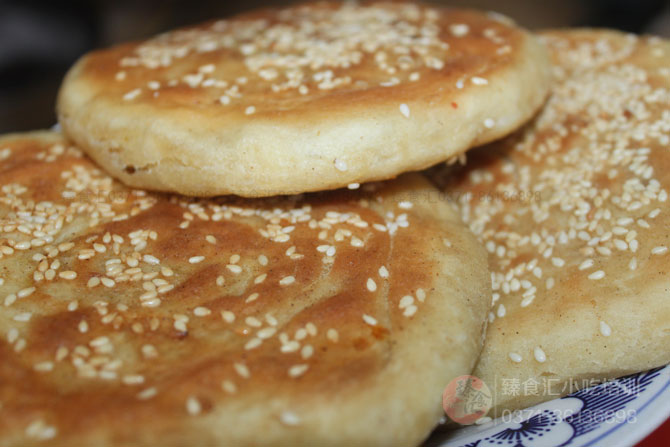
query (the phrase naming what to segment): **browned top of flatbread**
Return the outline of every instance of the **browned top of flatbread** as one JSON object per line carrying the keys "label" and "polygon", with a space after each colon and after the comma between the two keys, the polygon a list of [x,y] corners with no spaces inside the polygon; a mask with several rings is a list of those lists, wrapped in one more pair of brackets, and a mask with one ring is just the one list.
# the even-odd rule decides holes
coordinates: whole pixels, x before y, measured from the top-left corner
{"label": "browned top of flatbread", "polygon": [[253,197],[331,189],[353,183],[390,178],[407,171],[421,169],[506,134],[526,121],[545,99],[549,84],[549,64],[545,49],[530,34],[498,15],[418,4],[378,2],[365,3],[315,2],[278,9],[265,9],[166,33],[151,39],[91,52],[74,66],[64,82],[59,99],[59,118],[65,132],[108,171],[128,185],[200,196],[231,194]]}

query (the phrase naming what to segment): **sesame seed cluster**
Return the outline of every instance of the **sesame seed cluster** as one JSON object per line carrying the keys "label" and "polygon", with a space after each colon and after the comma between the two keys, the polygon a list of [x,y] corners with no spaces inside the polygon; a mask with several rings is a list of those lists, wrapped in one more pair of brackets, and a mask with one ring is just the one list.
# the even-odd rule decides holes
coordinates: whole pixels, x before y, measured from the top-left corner
{"label": "sesame seed cluster", "polygon": [[[276,11],[217,21],[203,26],[169,32],[124,51],[119,55],[114,79],[121,85],[129,87],[121,93],[124,101],[155,98],[178,88],[207,91],[221,105],[244,104],[245,115],[253,115],[260,108],[270,109],[274,104],[271,97],[320,96],[331,90],[359,90],[417,82],[424,76],[439,73],[449,64],[460,65],[473,54],[472,44],[465,55],[462,45],[466,38],[479,38],[488,42],[491,48],[486,50],[492,67],[496,58],[505,59],[513,49],[513,41],[507,37],[509,23],[506,18],[493,14],[483,23],[469,24],[470,17],[449,16],[438,10],[424,5],[383,3],[365,5],[346,3],[342,5],[324,4],[301,5]],[[456,80],[459,89],[469,80],[465,77]],[[256,103],[251,104],[259,91],[265,96]],[[472,83],[487,81],[475,74]],[[487,66],[482,66],[477,69],[485,73]]]}
{"label": "sesame seed cluster", "polygon": [[[307,386],[347,361],[350,367],[375,369],[391,327],[413,318],[431,293],[431,280],[425,270],[430,257],[409,266],[393,251],[393,244],[425,243],[408,231],[411,222],[422,224],[411,200],[387,192],[383,184],[366,184],[356,191],[251,201],[223,198],[209,200],[157,194],[126,188],[103,173],[77,149],[55,134],[38,137],[6,139],[0,145],[2,184],[0,188],[0,324],[3,339],[0,354],[11,370],[31,376],[29,381],[16,381],[11,389],[0,385],[0,428],[24,427],[27,438],[47,440],[77,429],[80,420],[100,421],[118,409],[143,403],[178,416],[208,413],[221,397],[253,390],[255,376],[280,383],[307,379]],[[276,419],[288,426],[300,424],[300,414],[284,409]],[[84,397],[94,390],[105,396],[105,411]],[[62,399],[53,400],[56,390],[74,390]],[[186,379],[180,369],[187,360],[192,366]],[[68,416],[68,405],[76,405],[82,410]],[[366,353],[351,357],[352,345]],[[9,378],[0,367],[0,383]],[[339,318],[328,317],[336,308]]]}
{"label": "sesame seed cluster", "polygon": [[[544,38],[553,53],[557,83],[545,107],[526,128],[501,142],[470,153],[466,168],[450,169],[454,177],[448,178],[442,172],[435,177],[450,192],[456,191],[463,219],[480,239],[489,253],[493,294],[489,334],[494,334],[495,344],[485,350],[485,356],[493,356],[504,345],[507,362],[540,364],[562,354],[534,344],[532,329],[520,329],[516,322],[542,318],[569,312],[576,295],[589,297],[593,305],[582,316],[598,315],[621,290],[639,290],[640,300],[644,295],[644,288],[661,279],[657,272],[667,271],[670,264],[669,250],[668,191],[670,184],[670,73],[668,44],[659,39],[630,36],[614,38],[606,34],[584,37],[548,33]],[[585,329],[587,339],[617,335],[617,324],[601,319]],[[506,341],[513,338],[516,345]]]}

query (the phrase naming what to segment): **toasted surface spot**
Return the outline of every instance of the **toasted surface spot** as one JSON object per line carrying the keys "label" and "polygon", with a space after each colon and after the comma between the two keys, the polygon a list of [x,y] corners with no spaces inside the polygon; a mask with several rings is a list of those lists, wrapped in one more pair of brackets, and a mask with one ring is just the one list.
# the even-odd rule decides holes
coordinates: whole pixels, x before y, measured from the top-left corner
{"label": "toasted surface spot", "polygon": [[63,130],[107,171],[130,186],[201,196],[228,194],[256,197],[332,189],[356,183],[390,178],[407,171],[422,169],[509,133],[530,118],[544,100],[549,86],[549,64],[545,49],[532,36],[497,15],[408,4],[388,3],[353,4],[320,2],[276,10],[263,10],[171,32],[144,42],[126,44],[87,54],[72,68],[59,94],[58,113]]}
{"label": "toasted surface spot", "polygon": [[[0,139],[0,150],[8,152],[0,166],[0,445],[11,446],[44,440],[45,445],[300,445],[351,444],[406,445],[419,443],[439,421],[441,391],[450,378],[470,372],[479,353],[489,294],[485,254],[448,205],[433,201],[435,189],[419,176],[406,176],[394,182],[365,185],[358,190],[251,201],[231,198],[193,199],[128,189],[101,172],[87,157],[56,133],[12,134]],[[418,298],[411,316],[398,304],[407,294]],[[376,283],[374,292],[366,284],[371,277]]]}
{"label": "toasted surface spot", "polygon": [[609,31],[579,30],[544,33],[542,37],[552,53],[557,84],[546,106],[533,122],[506,140],[472,152],[467,167],[450,179],[442,173],[432,173],[448,193],[459,200],[462,216],[487,248],[492,272],[493,307],[484,350],[474,374],[483,379],[495,393],[496,410],[522,408],[600,381],[670,363],[670,257],[662,247],[670,246],[670,216],[668,212],[668,191],[670,187],[670,43],[657,38],[641,38]]}

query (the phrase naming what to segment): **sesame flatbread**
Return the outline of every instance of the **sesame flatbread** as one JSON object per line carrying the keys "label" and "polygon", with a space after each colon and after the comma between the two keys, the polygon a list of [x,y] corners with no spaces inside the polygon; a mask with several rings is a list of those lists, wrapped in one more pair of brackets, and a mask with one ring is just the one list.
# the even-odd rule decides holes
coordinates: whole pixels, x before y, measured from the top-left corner
{"label": "sesame flatbread", "polygon": [[670,216],[667,203],[670,180],[670,42],[656,38],[643,38],[606,31],[579,30],[544,33],[543,38],[552,52],[557,83],[545,108],[531,124],[510,138],[473,152],[466,167],[454,177],[437,176],[447,194],[459,201],[462,216],[488,250],[493,286],[493,307],[484,350],[474,374],[483,379],[494,392],[496,410],[522,408],[610,378],[670,363]]}
{"label": "sesame flatbread", "polygon": [[251,201],[226,198],[208,200],[156,194],[126,188],[99,170],[90,160],[56,133],[13,134],[0,139],[0,424],[0,446],[51,445],[55,446],[328,445],[414,445],[426,437],[441,417],[441,392],[453,377],[470,372],[480,351],[490,292],[485,253],[448,204],[431,202],[436,190],[422,176],[405,176],[391,183],[366,185],[359,190]]}
{"label": "sesame flatbread", "polygon": [[427,167],[511,132],[529,119],[546,98],[550,79],[548,54],[535,38],[498,15],[404,3],[318,2],[274,10],[267,9],[167,33],[147,41],[127,44],[87,54],[69,71],[59,96],[58,116],[65,133],[113,176],[132,186],[198,196],[229,194],[257,197],[334,189],[355,183],[392,178],[400,173]]}

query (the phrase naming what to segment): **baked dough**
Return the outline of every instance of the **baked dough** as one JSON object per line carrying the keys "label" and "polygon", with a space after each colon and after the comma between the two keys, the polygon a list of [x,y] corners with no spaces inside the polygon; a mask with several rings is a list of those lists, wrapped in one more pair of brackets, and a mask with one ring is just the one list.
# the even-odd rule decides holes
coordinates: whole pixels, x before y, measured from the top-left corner
{"label": "baked dough", "polygon": [[65,80],[58,99],[58,116],[64,132],[110,174],[131,186],[196,196],[231,194],[256,197],[332,189],[369,181],[391,178],[403,172],[422,169],[511,132],[529,119],[545,99],[550,81],[547,51],[530,35],[498,15],[401,3],[373,3],[362,5],[326,2],[305,4],[285,9],[259,11],[168,33],[144,42],[126,44],[87,54],[72,68]]}
{"label": "baked dough", "polygon": [[0,396],[0,446],[180,446],[417,445],[442,417],[441,393],[451,378],[470,373],[480,352],[490,293],[485,252],[449,205],[435,201],[437,190],[416,173],[388,183],[367,185],[358,190],[254,201],[235,199],[198,200],[128,189],[110,178],[57,133],[14,134],[0,139]]}
{"label": "baked dough", "polygon": [[670,363],[670,217],[667,198],[670,187],[670,43],[654,37],[640,38],[611,31],[577,30],[542,33],[554,60],[557,82],[545,108],[533,122],[507,140],[471,152],[466,168],[451,178],[433,173],[449,197],[459,201],[462,216],[488,250],[493,282],[493,309],[484,350],[474,374],[483,379],[495,394],[492,416],[500,416],[503,411],[524,408],[598,382]]}

